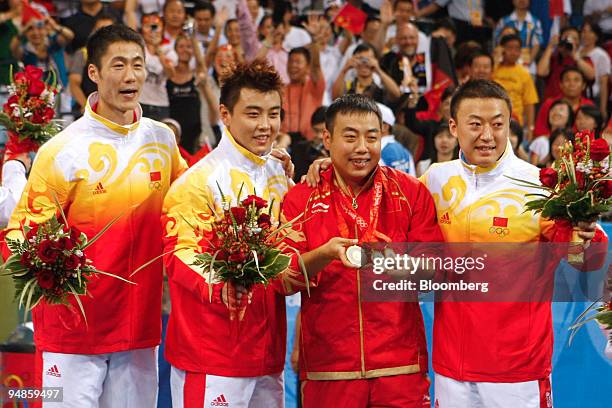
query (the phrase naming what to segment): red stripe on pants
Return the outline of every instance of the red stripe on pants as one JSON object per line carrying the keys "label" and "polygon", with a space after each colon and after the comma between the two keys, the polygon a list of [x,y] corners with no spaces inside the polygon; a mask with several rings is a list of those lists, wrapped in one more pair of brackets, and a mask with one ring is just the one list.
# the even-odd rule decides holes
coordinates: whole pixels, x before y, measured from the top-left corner
{"label": "red stripe on pants", "polygon": [[540,408],[553,408],[552,393],[552,389],[549,376],[545,378],[538,380],[539,389],[540,395]]}
{"label": "red stripe on pants", "polygon": [[206,374],[200,373],[185,372],[185,382],[183,386],[183,390],[184,408],[203,408],[205,399]]}

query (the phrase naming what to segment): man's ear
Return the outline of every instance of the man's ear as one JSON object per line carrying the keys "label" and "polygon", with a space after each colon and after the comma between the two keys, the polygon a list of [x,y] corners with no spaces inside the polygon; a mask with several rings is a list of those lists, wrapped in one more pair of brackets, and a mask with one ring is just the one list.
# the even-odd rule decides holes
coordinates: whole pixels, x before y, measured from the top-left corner
{"label": "man's ear", "polygon": [[229,129],[231,120],[231,113],[228,107],[223,104],[220,104],[219,107],[220,117],[224,125]]}
{"label": "man's ear", "polygon": [[456,121],[452,118],[450,118],[449,121],[449,130],[452,136],[453,136],[456,138],[458,138],[457,133],[457,125]]}
{"label": "man's ear", "polygon": [[330,150],[331,142],[332,135],[331,134],[327,129],[325,129],[322,134],[322,139],[325,149],[329,151]]}
{"label": "man's ear", "polygon": [[99,72],[97,67],[93,64],[89,64],[87,68],[87,73],[89,77],[90,80],[95,83],[98,84],[99,80]]}

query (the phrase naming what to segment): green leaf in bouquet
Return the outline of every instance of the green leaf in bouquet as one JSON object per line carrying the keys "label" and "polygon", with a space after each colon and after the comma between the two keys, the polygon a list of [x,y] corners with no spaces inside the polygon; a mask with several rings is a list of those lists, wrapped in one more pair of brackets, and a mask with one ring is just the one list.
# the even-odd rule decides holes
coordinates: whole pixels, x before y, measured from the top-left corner
{"label": "green leaf in bouquet", "polygon": [[590,210],[591,208],[592,198],[590,194],[588,194],[575,201],[571,202],[567,205],[566,210],[567,215],[571,220],[576,221],[580,221],[584,220],[589,217]]}
{"label": "green leaf in bouquet", "polygon": [[67,226],[69,225],[65,214],[64,211],[54,190],[51,190],[51,193],[54,201],[58,209],[63,221],[65,226]]}
{"label": "green leaf in bouquet", "polygon": [[81,300],[79,298],[79,293],[75,290],[73,286],[68,283],[66,283],[75,299],[76,302],[81,312],[83,317],[86,324],[88,327],[88,323]]}
{"label": "green leaf in bouquet", "polygon": [[[24,306],[24,301],[27,299],[31,299],[32,295],[32,293],[35,289],[35,282],[37,281],[36,277],[32,278],[26,282],[21,290],[21,294],[19,300],[19,305],[20,307]],[[30,309],[26,307],[26,310],[30,310]]]}
{"label": "green leaf in bouquet", "polygon": [[282,252],[281,250],[275,248],[271,248],[266,252],[261,268],[266,268],[270,266],[275,262],[277,258]]}
{"label": "green leaf in bouquet", "polygon": [[5,241],[7,245],[11,252],[15,254],[21,251],[22,247],[22,242],[19,240],[17,240],[6,238]]}
{"label": "green leaf in bouquet", "polygon": [[113,225],[122,217],[124,213],[121,213],[113,219],[105,226],[91,239],[84,245],[83,245],[82,249],[86,249],[94,243]]}
{"label": "green leaf in bouquet", "polygon": [[109,276],[120,280],[130,284],[136,285],[136,283],[134,282],[119,276],[114,274],[103,271],[97,269],[96,268],[95,273],[98,274]]}
{"label": "green leaf in bouquet", "polygon": [[538,212],[542,211],[544,207],[549,200],[549,199],[545,198],[547,199],[539,199],[530,201],[525,204],[525,208],[524,212],[533,211]]}
{"label": "green leaf in bouquet", "polygon": [[268,265],[264,268],[267,276],[270,277],[274,277],[283,271],[289,266],[291,257],[283,254],[278,254],[274,259],[272,263]]}
{"label": "green leaf in bouquet", "polygon": [[7,276],[22,276],[26,274],[28,270],[21,262],[21,254],[14,253],[8,257],[6,262],[2,266],[0,275]]}
{"label": "green leaf in bouquet", "polygon": [[542,209],[542,216],[550,219],[562,217],[566,216],[566,209],[565,204],[557,200],[548,200],[544,205]]}

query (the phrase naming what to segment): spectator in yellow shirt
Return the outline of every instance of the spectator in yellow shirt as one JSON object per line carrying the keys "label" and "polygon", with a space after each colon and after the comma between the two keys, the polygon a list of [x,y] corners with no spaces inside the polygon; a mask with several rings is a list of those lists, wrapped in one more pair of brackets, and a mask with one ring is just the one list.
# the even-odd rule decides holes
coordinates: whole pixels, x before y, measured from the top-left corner
{"label": "spectator in yellow shirt", "polygon": [[516,118],[521,125],[528,127],[527,137],[529,141],[531,139],[535,121],[535,106],[538,102],[538,97],[533,80],[528,71],[525,67],[517,63],[521,55],[521,48],[522,44],[519,36],[515,34],[505,35],[501,40],[502,52],[502,62],[494,70],[492,79],[504,87],[511,99],[513,111],[512,116]]}

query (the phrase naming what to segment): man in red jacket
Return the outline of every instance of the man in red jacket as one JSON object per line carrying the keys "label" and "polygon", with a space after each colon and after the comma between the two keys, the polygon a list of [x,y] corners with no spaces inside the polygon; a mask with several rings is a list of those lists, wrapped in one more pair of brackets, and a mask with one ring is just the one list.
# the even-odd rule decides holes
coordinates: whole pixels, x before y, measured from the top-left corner
{"label": "man in red jacket", "polygon": [[[442,242],[443,238],[436,220],[434,203],[428,191],[418,180],[404,173],[378,165],[380,157],[382,118],[376,103],[361,94],[343,96],[330,105],[326,113],[326,130],[323,135],[325,147],[329,150],[333,166],[321,175],[321,183],[313,188],[301,183],[289,191],[284,199],[281,219],[291,220],[304,212],[304,222],[293,227],[285,242],[302,254],[311,285],[310,296],[302,296],[300,365],[303,407],[359,407],[376,406],[399,407],[429,407],[426,342],[421,312],[417,302],[365,302],[361,291],[362,271],[349,261],[345,252],[350,245],[377,242]],[[306,288],[294,254],[291,266],[276,283],[277,288],[288,295]]]}
{"label": "man in red jacket", "polygon": [[20,225],[42,224],[58,213],[55,197],[63,209],[69,225],[92,238],[114,219],[119,219],[85,252],[97,269],[135,281],[134,286],[107,276],[92,278],[87,287],[90,296],[80,296],[86,322],[74,298],[69,297],[70,305],[50,305],[43,301],[33,309],[34,341],[38,352],[42,353],[42,366],[36,370],[43,387],[63,387],[63,407],[154,407],[157,399],[157,349],[161,336],[162,265],[158,262],[150,265],[131,278],[129,273],[162,253],[160,215],[164,196],[170,185],[187,166],[180,157],[174,135],[165,125],[143,117],[138,98],[146,77],[144,44],[139,34],[124,26],[108,26],[97,31],[88,42],[88,74],[99,90],[88,98],[84,115],[40,148],[23,194],[13,213],[6,234],[9,238],[21,238]]}

